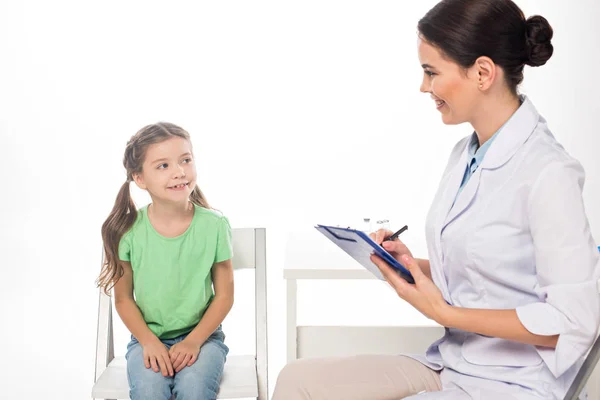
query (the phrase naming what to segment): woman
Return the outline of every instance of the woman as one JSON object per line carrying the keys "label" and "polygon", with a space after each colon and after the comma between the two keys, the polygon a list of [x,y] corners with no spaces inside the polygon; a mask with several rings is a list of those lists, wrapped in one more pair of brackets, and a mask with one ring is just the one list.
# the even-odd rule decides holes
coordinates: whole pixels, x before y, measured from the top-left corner
{"label": "woman", "polygon": [[[591,235],[582,200],[584,171],[554,138],[529,99],[516,90],[523,78],[523,66],[541,66],[552,56],[552,28],[541,15],[527,19],[511,0],[442,0],[419,21],[418,55],[424,71],[421,92],[430,94],[445,124],[471,123],[474,133],[460,141],[453,150],[425,224],[429,260],[416,260],[399,239],[382,245],[409,268],[416,282],[413,286],[401,279],[381,259],[372,258],[399,295],[425,315],[446,327],[445,335],[420,356],[361,356],[346,358],[302,360],[291,363],[281,371],[274,394],[274,400],[319,399],[427,399],[562,399],[574,378],[596,334],[600,319],[600,309],[597,282],[600,277],[600,258]],[[379,243],[392,232],[380,231],[374,237]]]}

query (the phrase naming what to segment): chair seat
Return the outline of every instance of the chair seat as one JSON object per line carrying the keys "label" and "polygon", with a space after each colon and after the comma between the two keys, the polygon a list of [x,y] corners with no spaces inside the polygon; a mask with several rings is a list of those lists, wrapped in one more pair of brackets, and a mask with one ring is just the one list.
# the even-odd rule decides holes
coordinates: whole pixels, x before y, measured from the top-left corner
{"label": "chair seat", "polygon": [[[218,399],[251,398],[258,398],[258,387],[256,369],[256,361],[254,356],[228,356],[226,361]],[[102,374],[93,387],[91,396],[95,399],[129,399],[129,388],[127,378],[126,365],[126,361],[124,357],[118,357],[113,360]]]}

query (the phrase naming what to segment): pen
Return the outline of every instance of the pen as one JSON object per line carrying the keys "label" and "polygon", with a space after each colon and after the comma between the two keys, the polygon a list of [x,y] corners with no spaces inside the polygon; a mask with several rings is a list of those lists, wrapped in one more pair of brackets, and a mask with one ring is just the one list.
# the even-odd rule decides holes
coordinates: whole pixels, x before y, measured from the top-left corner
{"label": "pen", "polygon": [[391,241],[396,239],[402,233],[408,229],[408,226],[406,225],[389,237],[383,240],[386,241]]}

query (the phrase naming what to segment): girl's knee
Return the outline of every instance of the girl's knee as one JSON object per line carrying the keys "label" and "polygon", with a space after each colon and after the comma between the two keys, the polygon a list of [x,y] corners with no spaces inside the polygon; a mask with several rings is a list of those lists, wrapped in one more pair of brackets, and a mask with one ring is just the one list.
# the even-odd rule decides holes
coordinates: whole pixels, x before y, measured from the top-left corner
{"label": "girl's knee", "polygon": [[171,392],[173,378],[163,376],[162,372],[156,372],[151,368],[146,368],[144,363],[141,349],[134,348],[128,353],[127,366],[127,374],[130,390],[130,396],[132,400],[145,399],[163,399],[169,397],[163,397]]}
{"label": "girl's knee", "polygon": [[171,391],[171,385],[168,379],[164,378],[161,373],[156,373],[150,369],[151,372],[145,374],[130,381],[130,396],[132,400],[150,400],[159,399],[163,400],[170,397]]}
{"label": "girl's knee", "polygon": [[220,387],[220,375],[210,374],[186,374],[179,377],[178,378],[175,383],[174,391],[177,400],[198,399],[215,399]]}

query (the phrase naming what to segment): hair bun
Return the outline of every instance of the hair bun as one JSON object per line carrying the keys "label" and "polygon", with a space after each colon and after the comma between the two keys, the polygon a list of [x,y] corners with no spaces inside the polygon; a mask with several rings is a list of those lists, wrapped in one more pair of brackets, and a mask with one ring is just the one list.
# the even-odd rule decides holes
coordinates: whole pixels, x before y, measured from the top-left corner
{"label": "hair bun", "polygon": [[525,64],[535,67],[544,65],[551,57],[553,53],[553,46],[551,42],[553,35],[553,29],[545,18],[536,14],[526,20],[526,46],[528,54],[528,58]]}

